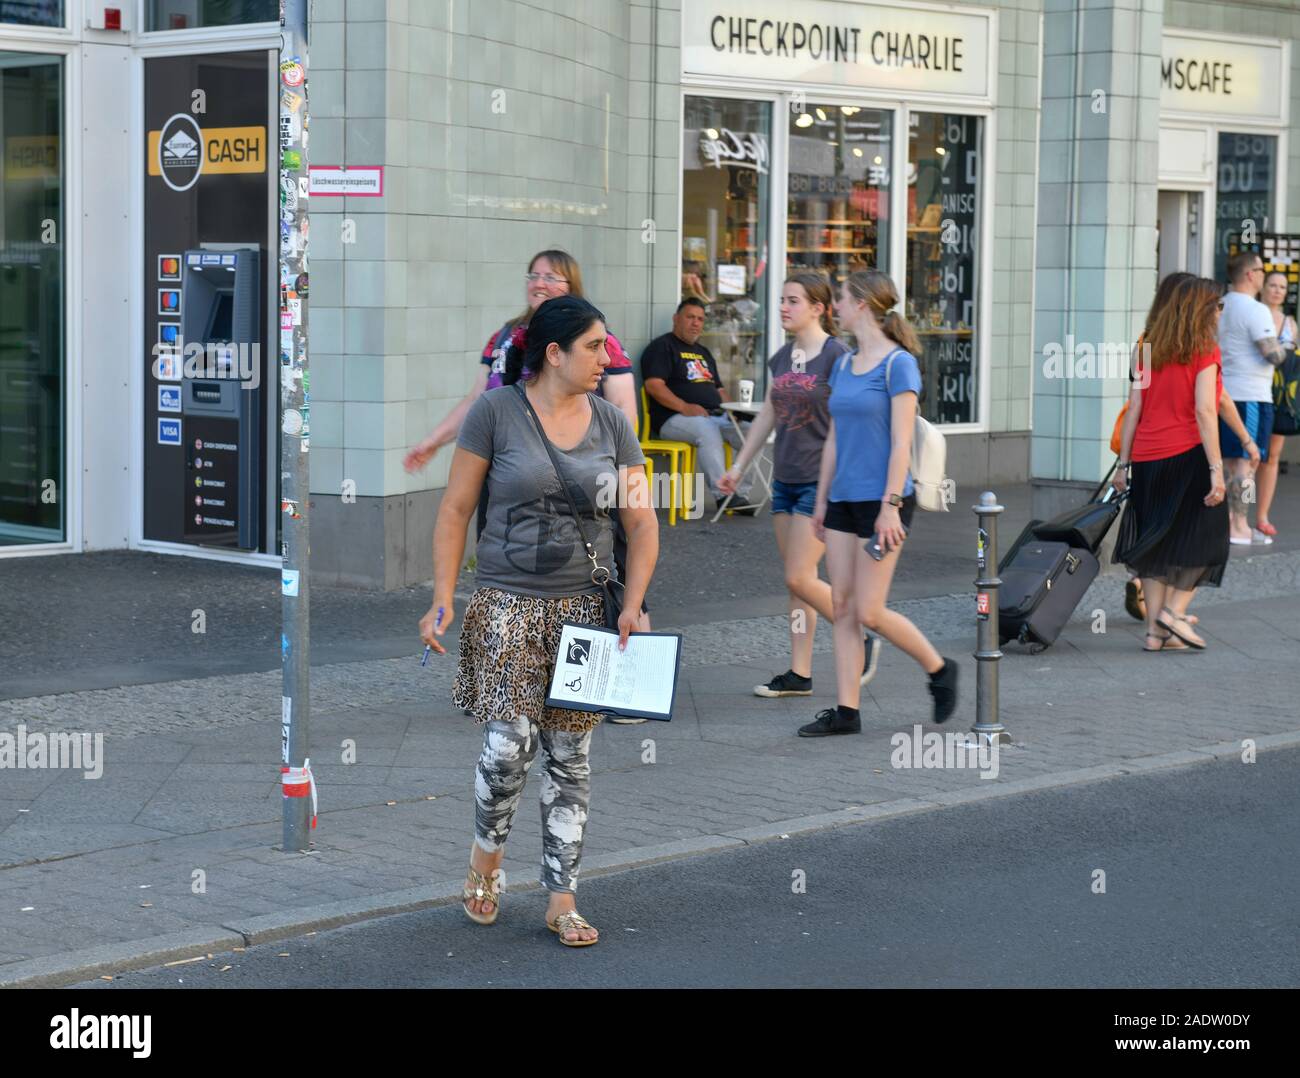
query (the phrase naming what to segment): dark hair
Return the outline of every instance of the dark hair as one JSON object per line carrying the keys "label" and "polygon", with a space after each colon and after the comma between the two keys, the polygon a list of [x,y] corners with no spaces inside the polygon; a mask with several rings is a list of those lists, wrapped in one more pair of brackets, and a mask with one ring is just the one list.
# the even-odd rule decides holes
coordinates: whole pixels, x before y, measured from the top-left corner
{"label": "dark hair", "polygon": [[1177,286],[1185,281],[1194,279],[1195,275],[1187,272],[1174,272],[1165,276],[1159,283],[1145,322],[1142,336],[1145,340],[1150,335],[1152,328],[1159,313],[1169,301]]}
{"label": "dark hair", "polygon": [[706,309],[705,304],[699,299],[693,296],[689,296],[681,301],[676,309],[676,313],[680,313],[686,306],[694,306],[698,307],[702,310]]}
{"label": "dark hair", "polygon": [[1241,282],[1253,267],[1253,263],[1258,260],[1262,263],[1262,257],[1259,252],[1251,250],[1242,250],[1227,260],[1227,274],[1230,283],[1234,285]]}
{"label": "dark hair", "polygon": [[585,299],[570,295],[550,298],[539,306],[530,319],[522,347],[511,347],[507,353],[502,384],[511,385],[521,380],[530,381],[545,368],[545,354],[549,344],[556,343],[564,352],[597,321],[605,322],[604,314]]}

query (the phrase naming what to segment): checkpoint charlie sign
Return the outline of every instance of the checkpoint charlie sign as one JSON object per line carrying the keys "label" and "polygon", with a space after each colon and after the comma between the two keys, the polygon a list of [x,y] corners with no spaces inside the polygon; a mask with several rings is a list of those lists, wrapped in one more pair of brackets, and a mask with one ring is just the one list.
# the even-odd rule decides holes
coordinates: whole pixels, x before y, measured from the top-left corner
{"label": "checkpoint charlie sign", "polygon": [[994,12],[977,8],[855,3],[827,0],[683,0],[683,70],[687,76],[732,77],[899,92],[991,97],[991,44],[994,40]]}

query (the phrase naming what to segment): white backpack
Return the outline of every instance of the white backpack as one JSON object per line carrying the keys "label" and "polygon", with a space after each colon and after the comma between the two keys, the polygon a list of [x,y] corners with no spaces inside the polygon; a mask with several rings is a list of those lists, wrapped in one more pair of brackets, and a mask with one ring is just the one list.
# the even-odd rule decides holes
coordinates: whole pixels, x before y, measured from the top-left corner
{"label": "white backpack", "polygon": [[[934,425],[921,416],[918,408],[912,437],[910,469],[916,502],[921,509],[931,511],[949,511],[945,491],[947,485],[946,468],[946,438]],[[900,349],[895,349],[887,358],[885,376],[887,394],[893,359]],[[851,362],[852,352],[843,360],[844,365]]]}

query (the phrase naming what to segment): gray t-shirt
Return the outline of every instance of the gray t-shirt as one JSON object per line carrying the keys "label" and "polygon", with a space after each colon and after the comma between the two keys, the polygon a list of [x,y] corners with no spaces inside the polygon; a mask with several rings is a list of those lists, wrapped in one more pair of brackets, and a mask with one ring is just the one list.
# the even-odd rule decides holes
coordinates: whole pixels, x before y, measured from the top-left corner
{"label": "gray t-shirt", "polygon": [[774,479],[789,484],[817,483],[821,459],[830,424],[828,378],[834,364],[849,349],[841,341],[829,336],[820,353],[812,359],[805,359],[801,369],[795,369],[793,362],[793,342],[788,343],[775,353],[769,362],[771,377],[768,392],[776,417],[776,436],[774,448]]}
{"label": "gray t-shirt", "polygon": [[[459,433],[458,446],[491,462],[487,478],[488,514],[477,545],[477,585],[523,595],[556,598],[599,591],[591,579],[591,565],[540,434],[513,385],[486,391],[469,411]],[[644,456],[626,416],[616,407],[590,393],[591,424],[579,444],[567,452],[552,443],[586,530],[597,550],[599,563],[614,574],[612,513],[617,512],[618,468],[644,465]]]}

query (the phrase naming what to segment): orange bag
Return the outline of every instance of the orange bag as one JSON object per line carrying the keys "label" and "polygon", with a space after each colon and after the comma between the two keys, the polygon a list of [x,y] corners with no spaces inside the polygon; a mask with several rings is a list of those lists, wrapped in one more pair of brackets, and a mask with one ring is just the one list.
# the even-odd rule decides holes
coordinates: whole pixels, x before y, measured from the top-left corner
{"label": "orange bag", "polygon": [[1118,456],[1121,452],[1122,448],[1122,430],[1129,406],[1127,400],[1117,416],[1110,441],[1110,448],[1112,452]]}

